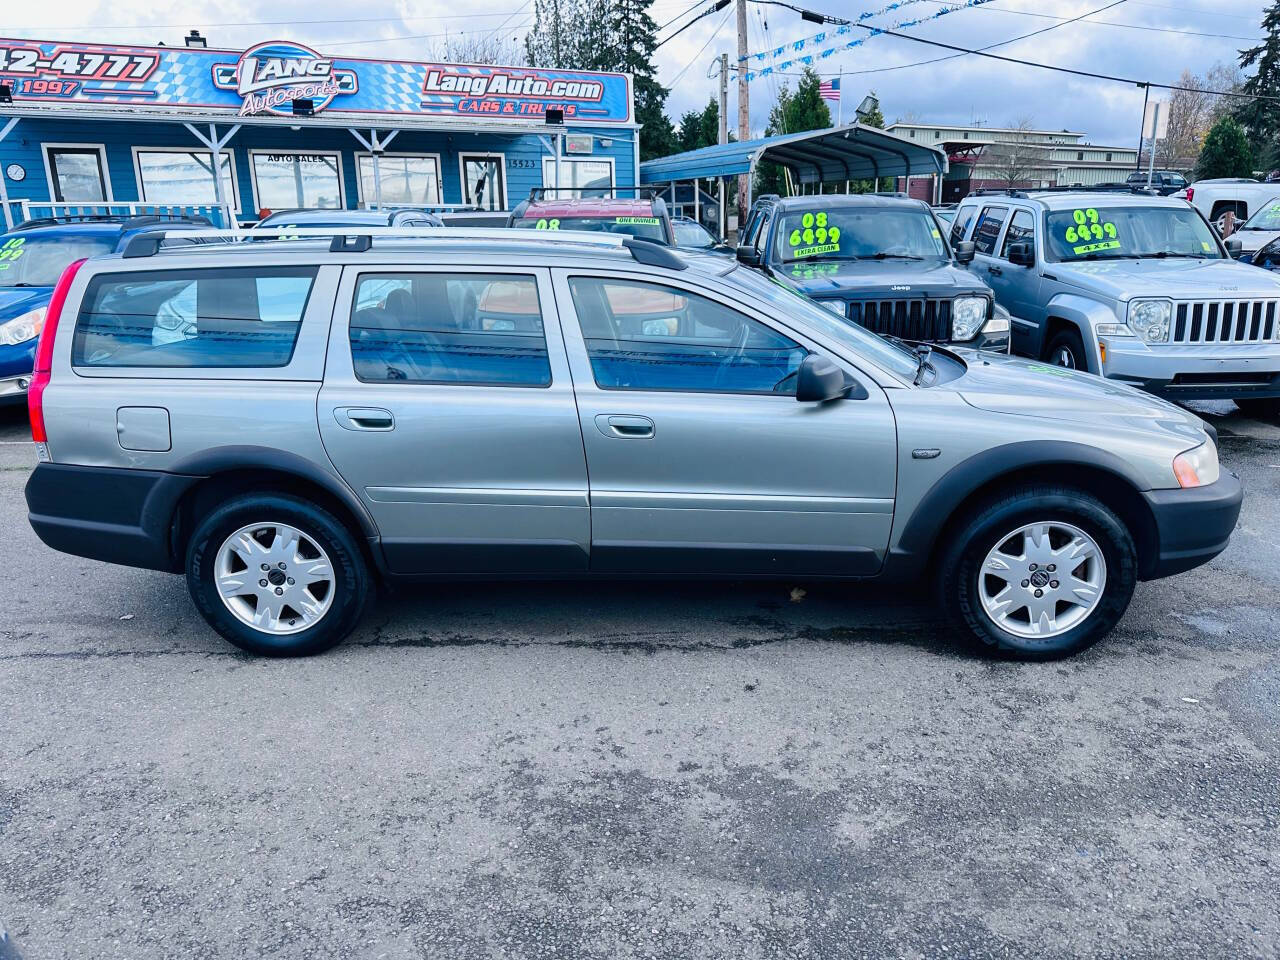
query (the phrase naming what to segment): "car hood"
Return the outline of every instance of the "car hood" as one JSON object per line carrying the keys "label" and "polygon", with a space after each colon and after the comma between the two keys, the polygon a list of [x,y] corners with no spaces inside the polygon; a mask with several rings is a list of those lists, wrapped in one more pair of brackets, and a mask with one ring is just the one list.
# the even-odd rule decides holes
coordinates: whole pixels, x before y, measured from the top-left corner
{"label": "car hood", "polygon": [[1229,293],[1233,298],[1242,296],[1274,297],[1280,294],[1280,277],[1234,260],[1196,260],[1181,258],[1170,258],[1163,260],[1149,259],[1145,260],[1127,259],[1110,262],[1096,261],[1046,264],[1046,269],[1061,281],[1121,301],[1136,297],[1152,296],[1179,299],[1211,299]]}
{"label": "car hood", "polygon": [[1174,404],[1134,388],[1087,373],[1003,355],[973,351],[958,351],[969,366],[965,374],[943,386],[956,390],[965,402],[974,408],[997,413],[1023,415],[1041,419],[1078,422],[1096,441],[1098,429],[1108,423],[1133,427],[1156,427],[1187,440],[1189,447],[1202,442],[1206,431],[1200,418]]}
{"label": "car hood", "polygon": [[1249,229],[1236,231],[1232,236],[1240,240],[1243,253],[1253,254],[1272,241],[1280,237],[1280,230],[1261,230]]}
{"label": "car hood", "polygon": [[873,260],[782,264],[774,269],[774,274],[803,293],[816,299],[854,295],[869,299],[878,299],[890,296],[900,298],[929,295],[953,295],[968,292],[990,295],[990,289],[972,273],[948,263],[909,261],[887,259]]}
{"label": "car hood", "polygon": [[13,319],[31,310],[48,304],[52,295],[52,287],[0,287],[0,323]]}

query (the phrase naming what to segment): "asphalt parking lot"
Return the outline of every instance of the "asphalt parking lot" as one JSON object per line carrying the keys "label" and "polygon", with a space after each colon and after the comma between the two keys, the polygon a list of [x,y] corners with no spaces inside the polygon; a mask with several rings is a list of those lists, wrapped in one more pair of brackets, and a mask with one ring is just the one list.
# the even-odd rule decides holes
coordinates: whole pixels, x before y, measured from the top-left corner
{"label": "asphalt parking lot", "polygon": [[1276,956],[1280,949],[1280,426],[1244,419],[1227,404],[1205,406],[1222,432],[1222,461],[1246,480],[1246,507],[1229,550],[1203,570],[1141,587],[1113,636],[1073,661],[1039,665],[981,661],[956,648],[917,595],[817,584],[538,584],[429,587],[381,600],[352,641],[323,657],[292,661],[253,660],[223,642],[195,615],[180,578],[80,560],[45,549],[28,528],[22,488],[34,460],[21,411],[0,412],[0,918],[28,960],[41,958],[486,957]]}

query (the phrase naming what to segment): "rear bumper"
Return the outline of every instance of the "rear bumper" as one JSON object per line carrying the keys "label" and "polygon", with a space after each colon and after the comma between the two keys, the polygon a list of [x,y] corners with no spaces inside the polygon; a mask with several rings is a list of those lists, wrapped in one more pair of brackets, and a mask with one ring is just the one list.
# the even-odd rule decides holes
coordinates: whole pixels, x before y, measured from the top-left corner
{"label": "rear bumper", "polygon": [[1146,491],[1143,495],[1149,505],[1156,524],[1159,548],[1153,563],[1143,573],[1142,579],[1155,579],[1179,573],[1206,563],[1225,549],[1234,530],[1242,506],[1243,488],[1238,475],[1224,471],[1217,482],[1206,487]]}
{"label": "rear bumper", "polygon": [[44,544],[64,553],[112,563],[173,572],[181,569],[171,545],[174,510],[183,493],[201,478],[153,471],[42,463],[35,468],[25,488],[31,526]]}

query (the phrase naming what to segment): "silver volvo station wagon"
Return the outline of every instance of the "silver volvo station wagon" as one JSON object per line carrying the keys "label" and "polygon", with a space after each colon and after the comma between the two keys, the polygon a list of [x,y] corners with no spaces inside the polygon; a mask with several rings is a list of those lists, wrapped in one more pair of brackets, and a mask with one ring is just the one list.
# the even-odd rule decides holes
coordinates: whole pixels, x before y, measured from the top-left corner
{"label": "silver volvo station wagon", "polygon": [[31,526],[48,546],[83,557],[184,574],[194,602],[213,628],[242,649],[269,655],[313,654],[335,645],[357,625],[375,584],[446,578],[582,577],[863,578],[919,581],[936,593],[950,622],[983,649],[1031,659],[1071,655],[1106,634],[1124,613],[1137,583],[1202,565],[1225,547],[1242,503],[1239,478],[1220,471],[1213,429],[1176,405],[1090,374],[1002,356],[890,342],[733,262],[619,237],[565,232],[553,238],[492,231],[369,231],[264,241],[154,231],[135,238],[121,254],[72,264],[59,281],[40,341],[29,401],[39,463],[26,488]]}

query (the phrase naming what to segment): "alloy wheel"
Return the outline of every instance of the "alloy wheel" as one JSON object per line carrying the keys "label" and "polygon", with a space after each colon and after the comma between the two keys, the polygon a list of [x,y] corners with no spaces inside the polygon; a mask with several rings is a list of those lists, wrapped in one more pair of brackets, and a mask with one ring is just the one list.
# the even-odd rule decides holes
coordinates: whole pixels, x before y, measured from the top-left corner
{"label": "alloy wheel", "polygon": [[1073,524],[1060,521],[1049,521],[1024,525],[1002,536],[989,551],[978,573],[980,601],[986,614],[998,628],[1019,638],[1048,639],[1077,627],[1098,608],[1106,586],[1106,563],[1100,546],[1088,533]]}
{"label": "alloy wheel", "polygon": [[214,581],[219,596],[226,607],[237,619],[256,630],[275,635],[298,633],[313,626],[323,618],[332,606],[335,590],[335,574],[328,556],[315,540],[292,526],[280,523],[264,523],[244,526],[232,533],[219,548],[214,565]]}

